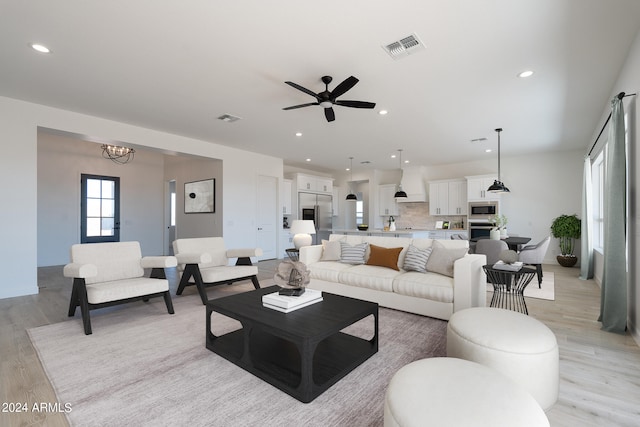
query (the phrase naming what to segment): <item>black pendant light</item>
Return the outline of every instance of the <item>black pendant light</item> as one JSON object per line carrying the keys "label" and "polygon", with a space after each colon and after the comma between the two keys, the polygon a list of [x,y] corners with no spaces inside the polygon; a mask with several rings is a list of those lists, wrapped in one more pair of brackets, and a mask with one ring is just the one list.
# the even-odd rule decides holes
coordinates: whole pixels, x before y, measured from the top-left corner
{"label": "black pendant light", "polygon": [[486,190],[493,193],[500,193],[511,192],[504,184],[501,180],[500,163],[500,133],[504,129],[500,128],[494,129],[498,134],[498,179],[494,180],[494,183]]}
{"label": "black pendant light", "polygon": [[[350,192],[346,197],[346,200],[349,201],[357,201],[357,197],[355,193]],[[350,166],[349,170],[351,171],[351,180],[349,186],[351,191],[351,184],[353,181],[353,176],[352,165],[353,157],[350,157]]]}
{"label": "black pendant light", "polygon": [[399,160],[401,175],[400,182],[398,186],[398,189],[394,195],[394,198],[407,198],[407,194],[402,188],[402,174],[403,176],[402,167],[402,161],[401,157],[402,149],[398,149],[399,153]]}

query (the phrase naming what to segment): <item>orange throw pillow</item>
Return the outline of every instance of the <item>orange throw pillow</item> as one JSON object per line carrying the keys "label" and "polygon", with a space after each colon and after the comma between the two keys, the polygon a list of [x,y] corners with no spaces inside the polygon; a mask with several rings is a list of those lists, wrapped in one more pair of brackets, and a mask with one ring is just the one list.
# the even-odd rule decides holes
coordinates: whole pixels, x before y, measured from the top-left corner
{"label": "orange throw pillow", "polygon": [[392,248],[386,248],[370,244],[370,254],[366,264],[369,265],[379,266],[393,269],[399,271],[398,265],[398,261],[399,255],[403,249],[402,247]]}

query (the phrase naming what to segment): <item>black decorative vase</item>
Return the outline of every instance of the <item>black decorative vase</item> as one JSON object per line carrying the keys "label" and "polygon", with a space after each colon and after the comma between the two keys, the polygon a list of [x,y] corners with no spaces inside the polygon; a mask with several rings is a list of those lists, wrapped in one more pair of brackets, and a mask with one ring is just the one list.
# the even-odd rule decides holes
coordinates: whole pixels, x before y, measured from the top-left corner
{"label": "black decorative vase", "polygon": [[557,260],[560,265],[564,267],[572,267],[576,264],[578,259],[577,256],[557,255]]}

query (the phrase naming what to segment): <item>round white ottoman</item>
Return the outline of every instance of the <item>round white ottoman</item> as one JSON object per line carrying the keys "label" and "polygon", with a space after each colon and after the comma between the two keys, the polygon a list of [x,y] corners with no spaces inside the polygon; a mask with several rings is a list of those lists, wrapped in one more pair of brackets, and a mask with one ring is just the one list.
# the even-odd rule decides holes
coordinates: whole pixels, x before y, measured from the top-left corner
{"label": "round white ottoman", "polygon": [[556,337],[550,329],[538,320],[518,312],[498,308],[476,307],[455,312],[450,318],[447,329],[447,357],[454,357],[476,362],[492,368],[502,373],[524,387],[538,402],[543,409],[547,410],[557,401],[559,385],[559,355]]}
{"label": "round white ottoman", "polygon": [[477,427],[516,426],[520,427],[549,426],[548,420],[543,410],[531,395],[523,388],[508,378],[492,369],[477,363],[455,358],[442,357],[418,360],[403,367],[393,376],[386,391],[384,413],[384,427],[411,427],[415,426],[460,427],[470,426]]}

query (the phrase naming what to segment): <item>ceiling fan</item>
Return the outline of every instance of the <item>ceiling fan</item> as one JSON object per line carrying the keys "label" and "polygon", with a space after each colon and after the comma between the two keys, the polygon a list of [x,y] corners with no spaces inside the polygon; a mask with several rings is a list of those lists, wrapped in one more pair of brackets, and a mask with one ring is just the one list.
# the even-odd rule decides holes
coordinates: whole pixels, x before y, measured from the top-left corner
{"label": "ceiling fan", "polygon": [[331,122],[335,120],[335,114],[333,109],[333,105],[356,108],[373,109],[376,104],[371,102],[348,100],[337,100],[337,98],[345,93],[358,83],[359,80],[353,76],[349,77],[335,87],[333,91],[329,91],[328,86],[332,80],[332,76],[323,76],[321,80],[325,85],[325,90],[316,94],[312,91],[308,89],[290,81],[286,81],[285,83],[301,91],[314,97],[318,102],[307,103],[283,108],[283,110],[290,110],[315,105],[319,105],[323,107],[327,121]]}

